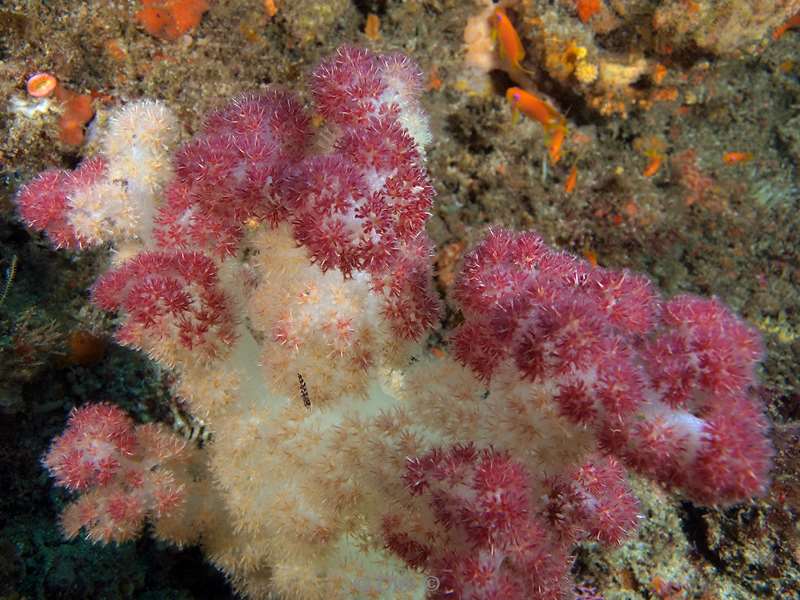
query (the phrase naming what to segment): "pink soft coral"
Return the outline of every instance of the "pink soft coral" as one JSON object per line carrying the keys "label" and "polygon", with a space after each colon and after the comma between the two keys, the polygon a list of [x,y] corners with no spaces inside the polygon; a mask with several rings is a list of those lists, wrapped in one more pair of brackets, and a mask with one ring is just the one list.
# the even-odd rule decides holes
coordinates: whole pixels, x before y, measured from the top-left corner
{"label": "pink soft coral", "polygon": [[590,538],[611,544],[619,543],[636,525],[638,504],[625,483],[623,469],[613,461],[595,457],[581,467],[549,480],[541,490],[532,490],[526,469],[506,453],[490,449],[480,451],[471,445],[455,445],[446,450],[436,449],[418,458],[409,459],[404,479],[410,494],[424,497],[435,522],[444,533],[436,545],[428,545],[432,535],[421,535],[418,530],[405,529],[398,516],[387,516],[383,524],[387,547],[397,553],[412,567],[422,568],[435,577],[436,587],[430,598],[458,598],[462,600],[555,600],[570,597],[571,546],[580,540]]}
{"label": "pink soft coral", "polygon": [[88,405],[72,411],[65,432],[55,439],[43,462],[59,485],[81,493],[80,497],[66,509],[61,518],[67,537],[74,537],[83,527],[91,540],[104,542],[121,542],[138,536],[146,519],[157,520],[179,509],[184,499],[182,486],[178,484],[165,464],[179,456],[185,445],[183,440],[156,424],[135,425],[123,410],[115,406],[101,403]]}
{"label": "pink soft coral", "polygon": [[494,231],[466,257],[454,292],[466,319],[454,335],[455,355],[484,379],[490,379],[500,362],[510,357],[523,377],[534,383],[551,382],[560,413],[575,424],[593,429],[605,450],[616,455],[629,466],[650,475],[666,485],[680,487],[701,503],[731,503],[764,492],[772,451],[766,433],[768,425],[751,390],[756,384],[755,368],[763,353],[759,335],[717,300],[684,295],[664,302],[644,275],[603,269],[547,247],[535,234]]}

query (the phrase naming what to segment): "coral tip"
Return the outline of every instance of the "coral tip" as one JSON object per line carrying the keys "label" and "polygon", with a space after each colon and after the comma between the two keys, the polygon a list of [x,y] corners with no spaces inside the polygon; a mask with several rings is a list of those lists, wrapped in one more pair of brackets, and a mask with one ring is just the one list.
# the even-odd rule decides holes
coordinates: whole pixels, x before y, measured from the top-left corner
{"label": "coral tip", "polygon": [[26,88],[29,95],[35,97],[46,97],[53,93],[58,83],[56,78],[52,74],[40,72],[34,74],[29,77],[26,83]]}

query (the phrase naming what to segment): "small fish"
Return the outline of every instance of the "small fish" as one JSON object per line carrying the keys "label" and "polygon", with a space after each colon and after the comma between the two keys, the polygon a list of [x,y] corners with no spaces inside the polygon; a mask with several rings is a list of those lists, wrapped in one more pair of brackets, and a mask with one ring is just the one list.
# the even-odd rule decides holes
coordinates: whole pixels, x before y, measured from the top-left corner
{"label": "small fish", "polygon": [[596,253],[592,248],[586,247],[583,251],[583,255],[586,260],[593,266],[591,267],[597,267],[598,263],[598,258]]}
{"label": "small fish", "polygon": [[573,165],[567,178],[565,182],[564,189],[565,193],[570,194],[574,192],[577,182],[578,171],[576,166]]}
{"label": "small fish", "polygon": [[525,72],[529,72],[521,66],[521,62],[525,57],[525,52],[520,38],[517,32],[504,9],[498,6],[494,11],[492,17],[492,35],[499,45],[499,53],[501,58],[507,61],[513,68]]}
{"label": "small fish", "polygon": [[549,138],[548,153],[551,161],[553,165],[557,164],[561,157],[561,149],[566,136],[567,130],[566,125],[562,119],[561,123],[554,127],[552,133]]}
{"label": "small fish", "polygon": [[552,164],[556,164],[560,159],[562,146],[566,138],[567,130],[566,120],[549,103],[533,94],[518,87],[512,87],[507,90],[506,96],[513,109],[512,123],[516,121],[520,112],[537,121],[543,126],[548,137],[548,153]]}
{"label": "small fish", "polygon": [[510,87],[506,93],[506,98],[511,105],[516,119],[517,112],[520,112],[542,124],[548,131],[552,128],[556,127],[562,119],[558,111],[543,99],[518,87]]}
{"label": "small fish", "polygon": [[643,175],[648,178],[654,176],[659,170],[663,160],[663,157],[658,153],[654,151],[646,154],[649,158],[649,162],[643,171]]}

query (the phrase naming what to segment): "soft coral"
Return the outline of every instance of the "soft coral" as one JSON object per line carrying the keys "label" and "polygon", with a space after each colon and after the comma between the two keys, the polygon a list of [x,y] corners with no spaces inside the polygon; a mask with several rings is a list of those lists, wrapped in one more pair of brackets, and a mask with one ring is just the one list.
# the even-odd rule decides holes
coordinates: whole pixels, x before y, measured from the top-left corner
{"label": "soft coral", "polygon": [[409,494],[425,498],[432,519],[444,534],[437,544],[428,543],[436,536],[422,537],[418,528],[405,529],[399,516],[390,515],[384,519],[384,536],[387,547],[400,556],[410,565],[425,570],[435,577],[438,585],[430,597],[466,600],[555,600],[568,598],[571,588],[569,575],[571,546],[579,540],[591,537],[604,543],[617,544],[636,526],[638,505],[626,485],[623,470],[616,462],[594,457],[583,465],[545,482],[541,489],[533,490],[526,469],[507,453],[490,448],[482,450],[468,444],[434,449],[424,455],[408,459],[405,480]]}

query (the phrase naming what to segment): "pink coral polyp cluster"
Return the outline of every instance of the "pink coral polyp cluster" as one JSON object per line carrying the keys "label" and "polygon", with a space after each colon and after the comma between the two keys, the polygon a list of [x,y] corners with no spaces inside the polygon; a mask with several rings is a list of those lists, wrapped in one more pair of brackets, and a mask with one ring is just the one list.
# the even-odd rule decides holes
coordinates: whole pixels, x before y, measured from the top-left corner
{"label": "pink coral polyp cluster", "polygon": [[403,54],[375,55],[366,49],[344,48],[318,66],[312,74],[312,92],[317,108],[324,117],[340,125],[347,126],[363,125],[373,118],[381,119],[396,113],[398,106],[391,101],[391,95],[398,94],[409,100],[416,98],[422,88],[422,74],[417,65]]}
{"label": "pink coral polyp cluster", "polygon": [[421,165],[418,150],[407,132],[392,118],[373,118],[361,127],[348,130],[336,145],[334,154],[312,158],[302,163],[291,190],[290,203],[295,234],[298,240],[309,248],[314,258],[323,270],[335,267],[347,274],[354,270],[381,271],[396,258],[399,245],[413,240],[422,231],[432,204],[433,190]]}
{"label": "pink coral polyp cluster", "polygon": [[338,268],[347,276],[356,269],[379,273],[396,259],[399,247],[419,236],[430,213],[434,192],[422,163],[421,150],[409,129],[401,124],[401,108],[407,113],[416,111],[416,92],[422,75],[405,56],[402,60],[392,55],[380,56],[358,49],[342,49],[332,58],[318,66],[312,75],[312,92],[321,115],[343,129],[330,154],[309,158],[300,164],[298,175],[294,177],[289,198],[296,238],[309,248],[314,259],[323,270]]}
{"label": "pink coral polyp cluster", "polygon": [[309,143],[311,132],[308,119],[298,101],[288,93],[272,90],[262,95],[244,95],[210,116],[199,136],[178,150],[175,161],[176,176],[165,192],[166,200],[156,219],[155,237],[162,247],[176,249],[206,249],[209,253],[222,257],[235,255],[241,243],[246,223],[252,219],[276,224],[287,217],[284,188],[292,166],[302,155],[303,150]]}
{"label": "pink coral polyp cluster", "polygon": [[74,537],[83,527],[92,541],[121,542],[135,537],[140,533],[146,518],[159,519],[179,509],[184,501],[183,490],[163,463],[180,455],[185,443],[156,424],[136,425],[121,408],[106,404],[91,404],[75,410],[71,413],[66,430],[54,440],[43,462],[58,484],[74,491],[82,492],[81,496],[66,509],[62,516],[62,523],[67,537]]}
{"label": "pink coral polyp cluster", "polygon": [[99,278],[93,289],[93,300],[99,307],[109,311],[124,310],[128,317],[126,323],[117,332],[117,339],[124,344],[138,348],[148,348],[148,342],[154,338],[162,340],[174,340],[187,349],[194,349],[210,358],[223,354],[235,339],[235,323],[226,297],[218,285],[217,266],[210,258],[199,252],[144,252]]}
{"label": "pink coral polyp cluster", "polygon": [[[233,338],[229,299],[215,287],[216,262],[239,255],[248,227],[290,225],[296,238],[323,272],[334,268],[349,278],[354,271],[365,271],[375,278],[374,289],[385,295],[385,315],[392,319],[397,333],[407,339],[416,339],[437,319],[439,304],[429,284],[431,249],[424,231],[434,193],[422,163],[421,149],[400,121],[402,114],[421,114],[416,102],[422,74],[409,59],[396,55],[377,55],[362,49],[344,47],[312,73],[312,90],[319,112],[329,120],[323,139],[335,140],[331,148],[316,148],[310,117],[293,93],[275,90],[241,96],[208,117],[200,134],[176,151],[171,180],[164,185],[162,204],[140,212],[153,214],[152,243],[133,259],[105,275],[95,287],[94,300],[106,310],[124,310],[130,317],[118,334],[119,341],[144,350],[173,338],[183,349],[199,349],[209,356],[219,355]],[[57,246],[80,247],[83,241],[68,222],[75,210],[68,201],[71,191],[88,188],[102,176],[105,160],[101,157],[85,161],[75,172],[48,171],[24,188],[18,198],[21,216],[31,227],[45,231]]]}
{"label": "pink coral polyp cluster", "polygon": [[631,272],[606,270],[549,248],[534,234],[496,230],[466,257],[455,292],[466,319],[454,336],[455,355],[487,381],[503,361],[511,360],[524,378],[535,384],[552,386],[560,413],[573,423],[593,429],[605,450],[618,456],[623,462],[669,486],[680,487],[701,503],[733,503],[764,491],[772,451],[766,435],[768,425],[752,392],[762,351],[759,335],[717,300],[682,295],[665,302],[645,277]]}
{"label": "pink coral polyp cluster", "polygon": [[71,413],[67,430],[54,441],[45,462],[53,476],[59,484],[71,490],[81,491],[95,485],[108,483],[117,473],[120,466],[119,457],[133,454],[136,446],[136,442],[131,419],[120,409],[111,405],[97,404]]}
{"label": "pink coral polyp cluster", "polygon": [[434,576],[439,585],[430,598],[458,598],[462,600],[550,598],[564,598],[570,588],[571,547],[578,541],[589,538],[612,544],[619,543],[636,525],[638,506],[624,479],[624,470],[612,460],[595,457],[581,467],[545,482],[545,488],[533,493],[526,469],[506,453],[492,449],[478,450],[473,445],[457,445],[444,450],[436,449],[421,457],[409,459],[404,479],[410,494],[424,497],[443,536],[435,547],[427,545],[418,531],[405,530],[398,517],[388,516],[383,523],[386,544],[412,567],[422,568]]}
{"label": "pink coral polyp cluster", "polygon": [[17,197],[17,203],[21,217],[28,225],[37,230],[44,231],[55,247],[60,248],[79,249],[89,244],[73,226],[70,222],[70,196],[76,190],[88,187],[97,182],[104,174],[106,163],[100,156],[83,162],[75,171],[58,170],[52,169],[44,172],[24,187]]}

